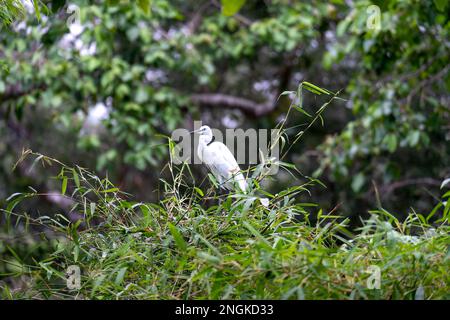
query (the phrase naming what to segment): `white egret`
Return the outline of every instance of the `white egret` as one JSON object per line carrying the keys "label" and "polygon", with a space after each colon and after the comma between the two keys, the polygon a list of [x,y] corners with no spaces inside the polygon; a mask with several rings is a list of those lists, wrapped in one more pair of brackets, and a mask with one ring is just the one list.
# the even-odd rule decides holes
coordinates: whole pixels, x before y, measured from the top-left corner
{"label": "white egret", "polygon": [[245,193],[247,189],[247,183],[234,157],[228,148],[221,142],[215,141],[210,127],[205,125],[192,132],[199,134],[199,142],[197,152],[199,158],[209,169],[215,177],[222,188],[230,190],[239,190]]}

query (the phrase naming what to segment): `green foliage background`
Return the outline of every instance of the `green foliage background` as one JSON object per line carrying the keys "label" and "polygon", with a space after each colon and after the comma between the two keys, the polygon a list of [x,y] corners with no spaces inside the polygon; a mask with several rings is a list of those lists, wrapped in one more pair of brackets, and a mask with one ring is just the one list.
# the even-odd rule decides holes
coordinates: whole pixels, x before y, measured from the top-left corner
{"label": "green foliage background", "polygon": [[[294,1],[282,0],[260,1],[87,1],[33,1],[26,7],[19,1],[1,0],[0,18],[3,23],[0,32],[0,208],[12,205],[6,199],[15,192],[29,192],[31,188],[46,194],[61,190],[60,180],[53,179],[50,171],[32,170],[26,161],[11,170],[23,149],[30,148],[68,163],[95,169],[99,176],[106,176],[121,189],[133,195],[133,200],[147,202],[168,201],[159,179],[168,177],[163,168],[169,159],[165,136],[178,127],[191,128],[193,120],[200,119],[212,127],[273,128],[288,111],[290,100],[288,95],[278,96],[285,90],[296,90],[299,83],[305,80],[336,92],[347,101],[336,101],[324,112],[325,126],[315,124],[300,142],[292,147],[285,161],[296,165],[302,174],[293,176],[282,172],[263,186],[274,195],[309,177],[319,178],[327,188],[317,185],[307,193],[296,194],[295,201],[317,203],[326,212],[335,212],[349,219],[353,227],[367,225],[360,221],[373,217],[368,210],[381,208],[400,221],[409,220],[412,212],[431,219],[442,219],[448,209],[440,188],[442,181],[450,176],[449,39],[449,1],[394,0],[384,1]],[[44,242],[35,242],[35,237],[25,233],[23,241],[3,242],[0,251],[7,259],[15,259],[6,243],[22,255],[43,256],[50,250]],[[16,207],[33,216],[58,210],[67,211],[67,204],[49,196],[31,197]],[[308,117],[299,112],[288,119],[290,139],[308,123]],[[305,112],[314,113],[324,102],[323,98],[312,94],[304,94]],[[434,251],[441,266],[448,237],[437,242],[424,240]],[[369,28],[367,23],[372,17],[371,5],[377,5],[381,13],[379,28]],[[240,297],[285,297],[286,291],[268,294],[253,291]],[[200,296],[223,297],[223,293],[199,286]],[[95,105],[107,110],[98,122],[91,119]],[[163,238],[175,232],[164,224],[157,234]],[[202,168],[192,167],[194,177],[206,176]],[[400,290],[402,297],[412,297],[412,284],[410,289]],[[420,228],[429,228],[434,222],[426,220]],[[270,245],[275,245],[275,238],[269,238]],[[5,239],[10,239],[10,230],[5,233]],[[321,246],[324,256],[329,248]],[[315,294],[313,287],[305,296]],[[276,278],[290,273],[277,273]],[[394,297],[386,291],[384,297]],[[305,293],[291,291],[300,296]]]}
{"label": "green foliage background", "polygon": [[[147,173],[166,161],[167,153],[157,134],[168,134],[177,127],[188,127],[193,119],[201,119],[213,126],[224,127],[219,119],[226,115],[242,120],[237,125],[270,128],[287,107],[285,98],[276,104],[275,99],[282,91],[292,89],[303,79],[333,90],[341,90],[348,102],[334,107],[328,114],[328,126],[324,129],[317,128],[315,136],[293,151],[292,157],[307,175],[315,175],[324,179],[331,190],[346,190],[322,201],[331,205],[341,201],[348,214],[362,214],[354,209],[374,206],[372,181],[381,189],[392,209],[402,211],[409,209],[411,196],[418,200],[420,208],[429,208],[431,198],[413,186],[437,187],[448,174],[449,163],[448,60],[448,5],[439,1],[391,1],[376,3],[381,11],[380,29],[367,29],[369,1],[357,1],[352,8],[339,1],[274,1],[245,3],[236,15],[223,15],[216,1],[156,1],[140,1],[140,7],[126,1],[74,1],[80,10],[68,9],[64,1],[42,2],[40,8],[49,15],[38,20],[35,14],[27,14],[25,22],[2,27],[0,95],[2,118],[0,125],[3,138],[1,144],[4,185],[11,186],[1,191],[3,198],[13,191],[18,180],[8,175],[12,164],[23,145],[101,170],[106,170],[131,190],[157,183],[158,176]],[[255,111],[223,110],[220,105],[201,102],[197,95],[222,94],[255,102]],[[110,112],[103,122],[105,129],[79,134],[90,108],[97,103],[106,104]],[[69,24],[78,21],[85,27],[70,36]],[[265,103],[271,107],[266,112],[258,113],[258,107]],[[406,186],[397,191],[398,180]],[[138,195],[149,197],[149,192]]]}

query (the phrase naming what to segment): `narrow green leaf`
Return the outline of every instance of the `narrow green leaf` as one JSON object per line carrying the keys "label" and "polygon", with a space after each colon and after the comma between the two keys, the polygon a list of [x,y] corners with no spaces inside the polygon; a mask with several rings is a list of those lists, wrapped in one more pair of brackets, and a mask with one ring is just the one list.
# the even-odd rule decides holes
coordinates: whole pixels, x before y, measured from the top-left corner
{"label": "narrow green leaf", "polygon": [[215,265],[220,263],[221,261],[221,259],[213,255],[201,251],[197,253],[197,256],[202,259],[205,260],[210,263]]}
{"label": "narrow green leaf", "polygon": [[80,182],[79,177],[76,171],[74,170],[76,169],[72,169],[73,178],[75,183],[78,189],[80,186]]}
{"label": "narrow green leaf", "polygon": [[115,187],[116,188],[112,188],[100,191],[102,193],[107,193],[118,192],[119,190],[119,188]]}
{"label": "narrow green leaf", "polygon": [[67,177],[64,177],[62,183],[61,191],[62,195],[65,195],[67,188],[67,184],[68,180]]}
{"label": "narrow green leaf", "polygon": [[22,193],[13,193],[13,194],[9,196],[6,200],[7,202],[11,200],[13,198],[19,195],[22,195]]}
{"label": "narrow green leaf", "polygon": [[326,89],[321,88],[311,83],[304,81],[302,83],[305,88],[306,89],[311,92],[315,93],[319,95],[324,94],[328,95],[333,94],[332,92]]}
{"label": "narrow green leaf", "polygon": [[124,267],[120,269],[117,273],[117,275],[114,282],[115,282],[116,285],[120,285],[122,283],[127,270],[127,267]]}
{"label": "narrow green leaf", "polygon": [[248,229],[255,237],[256,238],[262,242],[268,249],[272,249],[272,248],[266,238],[263,237],[260,232],[257,231],[251,224],[246,221],[243,221],[243,223],[244,227]]}
{"label": "narrow green leaf", "polygon": [[171,223],[168,223],[168,225],[170,232],[172,235],[177,246],[183,251],[187,249],[187,244],[184,239],[182,235],[179,231],[178,228]]}
{"label": "narrow green leaf", "polygon": [[33,4],[35,11],[38,22],[39,21],[41,20],[41,16],[38,2],[40,1],[38,0],[33,0]]}
{"label": "narrow green leaf", "polygon": [[90,212],[91,216],[94,216],[96,207],[96,203],[95,202],[91,202],[90,205]]}
{"label": "narrow green leaf", "polygon": [[295,94],[295,91],[284,91],[278,96],[277,101],[279,100],[281,96],[293,94]]}
{"label": "narrow green leaf", "polygon": [[210,180],[213,184],[215,188],[219,188],[217,187],[219,186],[217,181],[215,177],[210,173],[208,173],[208,176]]}
{"label": "narrow green leaf", "polygon": [[202,197],[204,196],[204,192],[199,188],[198,187],[194,187],[195,191]]}

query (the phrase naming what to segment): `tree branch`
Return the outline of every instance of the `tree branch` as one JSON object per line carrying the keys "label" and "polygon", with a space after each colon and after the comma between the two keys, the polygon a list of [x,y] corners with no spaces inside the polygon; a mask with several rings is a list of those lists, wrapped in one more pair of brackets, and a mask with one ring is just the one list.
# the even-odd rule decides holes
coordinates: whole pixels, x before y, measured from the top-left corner
{"label": "tree branch", "polygon": [[6,91],[2,94],[0,96],[0,102],[3,102],[9,100],[15,99],[20,97],[31,93],[36,90],[42,90],[46,89],[47,85],[46,84],[42,84],[31,86],[30,88],[24,89],[20,84],[16,84],[10,86],[6,88]]}
{"label": "tree branch", "polygon": [[383,198],[391,195],[394,190],[405,187],[415,185],[423,185],[436,186],[440,186],[441,181],[431,178],[425,177],[423,178],[414,178],[402,180],[398,181],[386,186],[382,187],[381,192]]}
{"label": "tree branch", "polygon": [[210,2],[206,2],[198,8],[193,16],[187,24],[188,31],[188,35],[190,35],[195,34],[195,33],[201,24],[204,16],[204,12],[211,4]]}
{"label": "tree branch", "polygon": [[241,110],[246,113],[258,117],[260,117],[270,113],[275,109],[275,104],[269,103],[259,103],[254,101],[239,97],[223,94],[217,93],[212,94],[195,94],[191,96],[191,101],[197,104],[205,106],[216,107],[236,108]]}
{"label": "tree branch", "polygon": [[439,80],[444,76],[446,75],[450,68],[450,64],[447,64],[444,68],[434,75],[426,79],[421,81],[416,87],[412,89],[406,98],[406,104],[410,106],[412,98],[422,89],[427,86]]}

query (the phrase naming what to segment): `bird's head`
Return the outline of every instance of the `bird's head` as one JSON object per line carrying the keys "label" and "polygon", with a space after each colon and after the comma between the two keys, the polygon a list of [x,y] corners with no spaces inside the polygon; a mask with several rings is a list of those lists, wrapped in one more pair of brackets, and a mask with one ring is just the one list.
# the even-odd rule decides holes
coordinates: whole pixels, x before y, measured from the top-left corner
{"label": "bird's head", "polygon": [[212,131],[209,126],[205,125],[203,125],[198,129],[191,132],[199,135],[199,139],[200,145],[207,144],[208,144],[214,140],[213,134]]}
{"label": "bird's head", "polygon": [[201,136],[207,136],[212,137],[212,131],[209,126],[205,125],[202,125],[198,130],[192,131],[195,133],[199,134]]}

